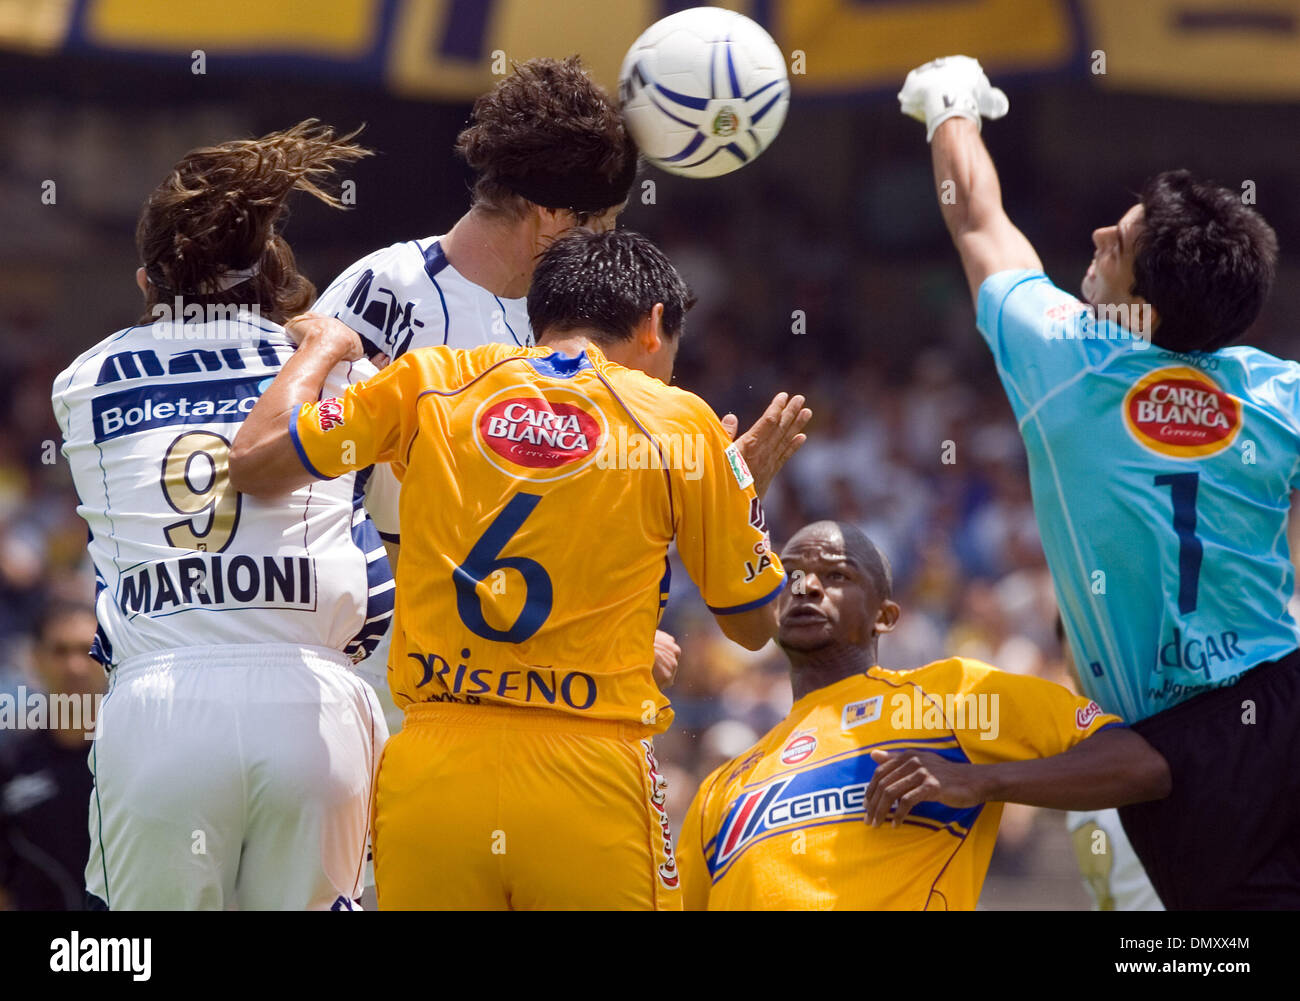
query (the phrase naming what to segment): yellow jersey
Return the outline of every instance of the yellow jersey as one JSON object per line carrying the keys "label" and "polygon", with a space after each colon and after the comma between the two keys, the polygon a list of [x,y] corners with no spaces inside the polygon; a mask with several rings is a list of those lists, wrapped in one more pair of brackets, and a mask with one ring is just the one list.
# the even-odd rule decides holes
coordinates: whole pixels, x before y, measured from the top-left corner
{"label": "yellow jersey", "polygon": [[341,396],[302,405],[289,426],[301,459],[314,475],[325,478],[388,461],[403,484],[400,503],[401,538],[389,682],[397,706],[430,701],[499,703],[637,723],[656,733],[671,724],[671,706],[653,681],[653,638],[669,589],[668,547],[675,537],[681,560],[713,613],[744,612],[774,599],[785,581],[747,467],[714,412],[699,397],[607,360],[595,345],[573,358],[545,349],[490,344],[468,349],[433,347],[411,351]]}
{"label": "yellow jersey", "polygon": [[1002,804],[996,802],[960,809],[933,802],[919,803],[896,829],[889,821],[874,829],[865,822],[865,793],[876,767],[871,751],[928,750],[954,761],[979,764],[1044,757],[1062,752],[1105,727],[1124,724],[1092,702],[1046,680],[1002,672],[976,661],[953,657],[906,673],[874,667],[809,693],[795,703],[786,719],[750,750],[718,768],[703,783],[691,804],[677,848],[687,909],[974,909],[995,844]]}

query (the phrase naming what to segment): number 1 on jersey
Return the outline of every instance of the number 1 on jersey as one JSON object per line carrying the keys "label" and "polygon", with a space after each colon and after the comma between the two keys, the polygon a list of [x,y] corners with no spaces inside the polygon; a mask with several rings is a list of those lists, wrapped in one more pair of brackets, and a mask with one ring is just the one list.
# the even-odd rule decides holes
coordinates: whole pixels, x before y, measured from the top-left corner
{"label": "number 1 on jersey", "polygon": [[1162,474],[1155,477],[1155,486],[1170,486],[1173,511],[1173,526],[1179,542],[1179,613],[1184,614],[1194,612],[1197,606],[1200,568],[1203,554],[1202,544],[1196,533],[1197,524],[1196,503],[1199,473],[1191,472],[1176,474]]}

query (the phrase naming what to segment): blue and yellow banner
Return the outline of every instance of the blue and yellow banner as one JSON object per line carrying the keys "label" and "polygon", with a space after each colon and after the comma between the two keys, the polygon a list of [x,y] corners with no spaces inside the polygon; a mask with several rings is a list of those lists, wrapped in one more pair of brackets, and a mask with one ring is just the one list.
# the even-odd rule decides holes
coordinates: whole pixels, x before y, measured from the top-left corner
{"label": "blue and yellow banner", "polygon": [[[681,0],[0,0],[0,49],[46,54],[86,54],[184,66],[201,56],[206,71],[351,81],[411,97],[450,100],[469,99],[491,86],[516,60],[579,53],[600,82],[613,88],[626,47],[654,20],[695,3]],[[1300,0],[994,0],[733,0],[720,4],[751,16],[769,29],[787,56],[796,98],[894,90],[909,68],[937,55],[963,53],[978,57],[994,78],[1052,74],[1091,77],[1100,87],[1214,98],[1300,99]]]}

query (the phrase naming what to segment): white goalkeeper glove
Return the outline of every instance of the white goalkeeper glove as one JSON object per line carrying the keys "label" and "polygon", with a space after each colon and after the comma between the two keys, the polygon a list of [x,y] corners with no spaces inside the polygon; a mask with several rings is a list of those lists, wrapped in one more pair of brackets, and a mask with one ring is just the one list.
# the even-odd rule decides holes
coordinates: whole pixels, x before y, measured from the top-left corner
{"label": "white goalkeeper glove", "polygon": [[925,123],[927,127],[927,142],[931,141],[939,124],[954,116],[966,117],[981,126],[982,117],[994,119],[1004,116],[1010,107],[1005,92],[992,86],[977,60],[961,55],[936,59],[910,71],[898,96],[901,112]]}

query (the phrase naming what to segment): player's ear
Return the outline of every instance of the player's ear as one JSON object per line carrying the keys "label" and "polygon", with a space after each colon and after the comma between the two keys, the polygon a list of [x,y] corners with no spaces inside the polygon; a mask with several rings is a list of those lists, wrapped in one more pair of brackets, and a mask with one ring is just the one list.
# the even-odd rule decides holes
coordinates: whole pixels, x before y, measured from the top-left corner
{"label": "player's ear", "polygon": [[548,238],[548,243],[567,235],[570,231],[581,226],[577,217],[570,209],[558,209],[545,207],[534,204],[534,210],[538,214],[539,226],[539,232]]}
{"label": "player's ear", "polygon": [[887,599],[881,603],[873,628],[876,634],[890,632],[895,628],[901,612],[900,606],[894,601]]}
{"label": "player's ear", "polygon": [[147,279],[145,267],[138,267],[135,275],[136,283],[141,293],[147,295]]}
{"label": "player's ear", "polygon": [[663,314],[664,308],[662,303],[656,303],[638,326],[635,336],[644,354],[652,355],[658,352],[665,344],[667,336],[663,328]]}

